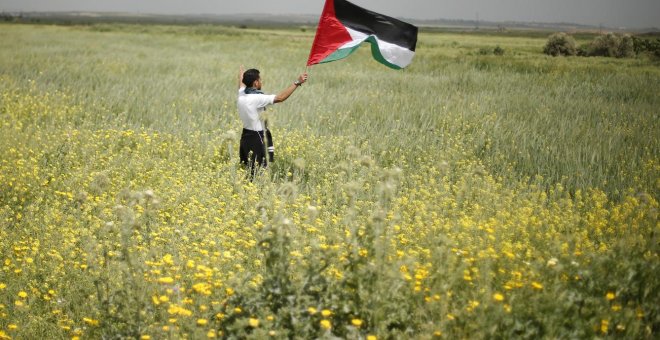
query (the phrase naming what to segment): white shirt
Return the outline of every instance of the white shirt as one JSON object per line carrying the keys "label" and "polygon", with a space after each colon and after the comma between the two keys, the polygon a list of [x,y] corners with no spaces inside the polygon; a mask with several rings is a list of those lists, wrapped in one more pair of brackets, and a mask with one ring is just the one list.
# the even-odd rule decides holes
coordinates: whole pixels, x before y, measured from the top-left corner
{"label": "white shirt", "polygon": [[246,129],[256,131],[260,131],[264,130],[260,118],[260,113],[264,111],[268,105],[273,105],[276,95],[256,94],[245,94],[245,87],[241,87],[238,92],[238,97],[237,104],[240,117],[243,123],[243,127]]}

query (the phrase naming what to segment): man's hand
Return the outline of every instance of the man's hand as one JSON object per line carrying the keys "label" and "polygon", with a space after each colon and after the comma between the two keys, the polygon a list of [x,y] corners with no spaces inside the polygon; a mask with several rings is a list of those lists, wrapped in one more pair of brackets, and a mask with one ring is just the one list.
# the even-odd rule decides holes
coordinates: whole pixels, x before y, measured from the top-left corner
{"label": "man's hand", "polygon": [[308,78],[308,74],[306,72],[298,76],[298,82],[301,84],[305,83]]}

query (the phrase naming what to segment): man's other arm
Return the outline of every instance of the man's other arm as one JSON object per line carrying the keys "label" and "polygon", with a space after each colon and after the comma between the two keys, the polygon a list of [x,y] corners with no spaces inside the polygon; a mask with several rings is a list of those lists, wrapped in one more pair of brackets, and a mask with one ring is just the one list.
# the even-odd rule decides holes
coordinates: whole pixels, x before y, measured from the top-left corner
{"label": "man's other arm", "polygon": [[239,69],[238,80],[238,89],[240,89],[246,86],[242,83],[244,72],[244,68],[242,64]]}

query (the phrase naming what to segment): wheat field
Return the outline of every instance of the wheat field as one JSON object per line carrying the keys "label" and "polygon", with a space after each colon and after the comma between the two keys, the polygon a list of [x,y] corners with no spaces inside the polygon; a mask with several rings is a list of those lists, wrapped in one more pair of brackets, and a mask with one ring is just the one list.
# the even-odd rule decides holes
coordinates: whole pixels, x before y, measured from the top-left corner
{"label": "wheat field", "polygon": [[[650,59],[555,58],[542,55],[546,34],[422,31],[413,63],[405,70],[393,71],[373,61],[366,46],[346,60],[310,67],[310,80],[284,103],[273,106],[265,117],[274,134],[277,161],[251,182],[237,160],[241,125],[236,108],[236,77],[240,65],[261,69],[265,92],[278,92],[303,72],[314,32],[303,29],[243,29],[211,25],[181,26],[106,24],[71,26],[1,24],[0,35],[0,339],[45,338],[51,339],[124,338],[157,339],[200,338],[346,338],[350,339],[429,338],[657,338],[660,330],[658,195],[660,191],[660,67]],[[489,52],[499,45],[504,55]]]}

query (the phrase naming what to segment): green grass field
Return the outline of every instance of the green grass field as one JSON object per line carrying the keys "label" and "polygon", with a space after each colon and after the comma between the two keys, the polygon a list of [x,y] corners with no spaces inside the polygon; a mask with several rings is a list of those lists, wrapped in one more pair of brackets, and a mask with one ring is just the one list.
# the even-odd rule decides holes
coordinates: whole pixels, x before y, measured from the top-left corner
{"label": "green grass field", "polygon": [[[0,36],[0,338],[311,338],[336,336],[346,338],[656,338],[660,332],[660,310],[658,197],[660,192],[660,70],[658,62],[644,58],[553,58],[541,54],[547,37],[536,33],[421,32],[414,62],[405,70],[393,71],[372,60],[367,47],[345,60],[311,67],[309,81],[286,102],[272,107],[267,117],[275,138],[276,162],[252,183],[238,163],[238,141],[241,127],[236,107],[236,76],[240,65],[261,69],[266,92],[278,92],[303,72],[314,32],[297,29],[242,29],[218,26],[170,26],[109,24],[62,26],[2,24]],[[506,51],[501,57],[488,52],[497,46]]]}

